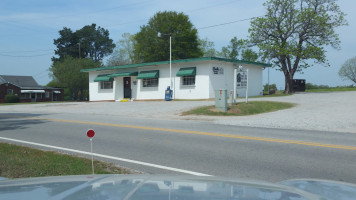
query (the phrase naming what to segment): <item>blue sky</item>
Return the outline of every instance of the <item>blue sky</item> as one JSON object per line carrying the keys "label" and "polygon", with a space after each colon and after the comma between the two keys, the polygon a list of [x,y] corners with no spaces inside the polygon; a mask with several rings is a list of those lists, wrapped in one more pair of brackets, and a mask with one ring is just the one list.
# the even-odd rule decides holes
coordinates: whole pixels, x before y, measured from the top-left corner
{"label": "blue sky", "polygon": [[[50,80],[48,69],[52,64],[51,60],[54,50],[53,39],[59,38],[58,31],[65,27],[76,30],[93,23],[109,30],[111,38],[116,42],[120,39],[122,34],[126,32],[133,34],[137,33],[142,25],[145,25],[156,12],[165,10],[183,12],[188,15],[191,21],[198,30],[200,38],[207,38],[215,43],[216,49],[220,50],[222,46],[226,46],[232,37],[246,38],[248,34],[249,20],[211,28],[203,28],[208,26],[241,20],[263,15],[265,11],[262,5],[265,0],[188,0],[125,0],[103,0],[99,1],[89,0],[68,0],[64,1],[54,0],[0,0],[0,75],[31,75],[42,85],[47,84]],[[304,78],[310,83],[334,86],[341,85],[351,85],[352,81],[343,81],[338,77],[337,73],[342,64],[349,58],[356,56],[356,27],[355,22],[356,14],[353,10],[356,6],[356,0],[341,0],[337,1],[342,11],[346,13],[349,26],[342,27],[337,29],[341,42],[341,50],[328,48],[327,57],[332,67],[324,67],[320,65],[315,65],[311,68],[305,70],[303,74],[297,73],[294,78]],[[279,89],[284,87],[284,78],[282,72],[270,69],[270,83],[277,83]],[[265,70],[263,80],[267,82],[267,70]]]}

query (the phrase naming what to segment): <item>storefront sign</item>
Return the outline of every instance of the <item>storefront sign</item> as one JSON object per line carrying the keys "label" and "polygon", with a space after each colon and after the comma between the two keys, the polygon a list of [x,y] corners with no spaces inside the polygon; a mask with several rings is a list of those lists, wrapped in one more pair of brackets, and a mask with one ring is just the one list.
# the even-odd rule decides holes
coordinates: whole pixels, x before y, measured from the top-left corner
{"label": "storefront sign", "polygon": [[221,75],[224,74],[224,69],[221,67],[213,67],[212,70],[213,70],[213,74],[217,75]]}
{"label": "storefront sign", "polygon": [[243,88],[247,87],[247,72],[237,72],[236,79],[236,84],[237,88]]}

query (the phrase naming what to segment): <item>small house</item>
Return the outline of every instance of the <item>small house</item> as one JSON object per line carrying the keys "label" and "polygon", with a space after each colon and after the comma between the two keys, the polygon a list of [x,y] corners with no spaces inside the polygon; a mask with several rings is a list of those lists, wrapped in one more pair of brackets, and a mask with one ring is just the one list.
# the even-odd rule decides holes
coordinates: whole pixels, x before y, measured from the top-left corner
{"label": "small house", "polygon": [[0,75],[0,103],[5,103],[5,96],[9,94],[14,94],[19,96],[19,102],[35,102],[56,101],[63,101],[64,99],[63,89],[59,88],[47,87],[38,85],[38,84],[32,76],[22,76],[4,75]]}

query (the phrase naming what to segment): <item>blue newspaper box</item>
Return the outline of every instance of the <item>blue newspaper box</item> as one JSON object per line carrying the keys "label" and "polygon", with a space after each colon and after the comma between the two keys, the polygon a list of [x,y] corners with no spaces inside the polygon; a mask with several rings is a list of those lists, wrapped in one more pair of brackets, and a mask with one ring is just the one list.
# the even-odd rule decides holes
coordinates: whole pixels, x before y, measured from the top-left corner
{"label": "blue newspaper box", "polygon": [[172,95],[173,91],[169,88],[171,87],[169,85],[165,91],[165,101],[171,101],[172,99]]}

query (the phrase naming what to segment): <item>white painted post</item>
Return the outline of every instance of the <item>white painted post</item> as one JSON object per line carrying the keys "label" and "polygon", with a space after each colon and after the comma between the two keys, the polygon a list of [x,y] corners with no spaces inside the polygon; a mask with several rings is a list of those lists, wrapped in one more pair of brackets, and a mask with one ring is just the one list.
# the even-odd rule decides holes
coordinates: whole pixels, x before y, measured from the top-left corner
{"label": "white painted post", "polygon": [[248,102],[248,69],[246,69],[246,77],[247,75],[246,80],[246,100],[245,98],[246,105]]}
{"label": "white painted post", "polygon": [[234,77],[233,81],[234,79],[233,86],[233,104],[236,104],[236,93],[237,85],[236,87],[237,79],[237,68],[235,68],[234,71],[233,75],[234,73]]}

